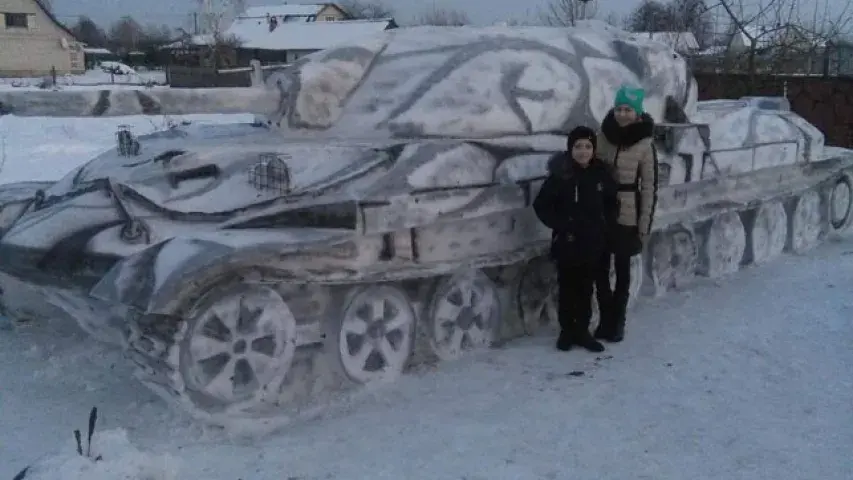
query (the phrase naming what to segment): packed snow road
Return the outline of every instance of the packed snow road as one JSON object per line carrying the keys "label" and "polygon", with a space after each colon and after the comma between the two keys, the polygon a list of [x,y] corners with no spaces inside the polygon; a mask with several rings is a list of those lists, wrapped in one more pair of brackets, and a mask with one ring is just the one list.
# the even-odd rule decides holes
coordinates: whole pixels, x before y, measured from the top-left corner
{"label": "packed snow road", "polygon": [[853,477],[853,410],[849,404],[853,394],[853,238],[823,245],[806,257],[785,256],[770,265],[746,270],[723,282],[701,282],[687,291],[640,303],[631,315],[627,340],[599,356],[580,351],[561,353],[552,348],[552,339],[525,339],[427,373],[409,376],[347,407],[260,438],[237,437],[187,421],[134,381],[120,353],[90,341],[72,325],[40,325],[17,331],[0,331],[0,364],[3,386],[0,390],[0,478],[10,478],[23,466],[55,451],[72,452],[72,429],[84,429],[89,408],[98,405],[103,429],[125,428],[136,447],[153,454],[171,453],[177,463],[170,471],[181,479],[499,479],[698,479],[848,480]]}

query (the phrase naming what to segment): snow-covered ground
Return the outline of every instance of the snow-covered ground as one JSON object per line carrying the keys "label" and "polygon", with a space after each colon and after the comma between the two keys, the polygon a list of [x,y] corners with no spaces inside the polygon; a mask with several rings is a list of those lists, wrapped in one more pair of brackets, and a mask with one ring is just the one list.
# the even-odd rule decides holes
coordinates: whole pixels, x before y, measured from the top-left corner
{"label": "snow-covered ground", "polygon": [[[261,437],[237,436],[192,422],[135,382],[120,352],[90,340],[74,326],[57,320],[16,330],[0,326],[0,478],[10,478],[27,464],[38,463],[45,469],[26,477],[51,480],[145,478],[284,480],[288,479],[605,479],[848,480],[853,478],[853,292],[853,238],[825,244],[806,256],[785,256],[770,265],[746,270],[723,282],[701,281],[687,291],[640,303],[631,313],[627,340],[599,355],[578,351],[563,353],[554,351],[551,338],[531,338],[405,378],[349,405]],[[0,183],[28,179],[55,179],[112,142],[116,124],[127,123],[142,131],[155,128],[163,119],[106,119],[88,120],[4,118],[0,118],[0,138],[5,138],[5,162],[0,173]],[[92,449],[104,459],[92,464],[74,453],[72,430],[85,431],[90,407],[98,406],[100,418]],[[234,117],[197,117],[195,121],[234,121]]]}
{"label": "snow-covered ground", "polygon": [[[191,424],[130,378],[130,370],[117,351],[93,343],[71,325],[40,325],[17,332],[0,332],[0,376],[4,379],[0,397],[0,478],[10,478],[18,468],[58,449],[73,457],[72,429],[85,429],[89,408],[99,406],[103,429],[126,428],[132,442],[182,479],[463,479],[535,479],[848,480],[853,477],[853,347],[853,240],[827,244],[805,257],[786,256],[773,264],[744,271],[720,285],[705,281],[688,291],[641,304],[631,313],[628,340],[601,355],[553,350],[551,339],[528,339],[416,376],[409,376],[345,410],[289,427],[286,431],[257,439],[236,438]],[[46,476],[56,480],[73,477]]]}

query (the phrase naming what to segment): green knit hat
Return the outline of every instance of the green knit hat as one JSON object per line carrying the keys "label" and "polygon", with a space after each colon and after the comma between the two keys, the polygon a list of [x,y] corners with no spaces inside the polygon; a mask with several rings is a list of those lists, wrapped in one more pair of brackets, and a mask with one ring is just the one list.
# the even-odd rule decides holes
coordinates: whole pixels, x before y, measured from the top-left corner
{"label": "green knit hat", "polygon": [[645,92],[642,88],[636,87],[636,88],[625,85],[623,85],[618,90],[615,97],[614,106],[626,105],[630,107],[639,115],[644,114],[643,103]]}

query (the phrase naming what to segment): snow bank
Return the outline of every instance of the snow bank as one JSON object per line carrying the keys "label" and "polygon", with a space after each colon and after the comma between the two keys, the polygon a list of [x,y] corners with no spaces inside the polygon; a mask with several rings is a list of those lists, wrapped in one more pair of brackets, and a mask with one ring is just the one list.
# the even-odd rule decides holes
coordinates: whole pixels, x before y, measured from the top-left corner
{"label": "snow bank", "polygon": [[[109,89],[116,88],[140,88],[140,85],[166,85],[165,71],[157,71],[139,72],[125,65],[118,68],[119,74],[112,74],[100,68],[88,70],[81,74],[75,75],[70,74],[58,75],[56,81],[57,85],[62,88],[90,88],[96,86],[100,89],[105,88]],[[39,89],[48,77],[40,77],[6,78],[0,77],[0,90],[23,89]]]}
{"label": "snow bank", "polygon": [[167,129],[172,125],[187,122],[202,124],[250,123],[253,119],[253,115],[235,115],[138,116],[103,118],[26,118],[11,116],[0,117],[0,184],[31,180],[56,181],[78,166],[116,145],[116,132],[119,125],[126,124],[135,135],[143,135]]}
{"label": "snow bank", "polygon": [[119,428],[95,433],[92,442],[92,450],[88,457],[77,453],[73,439],[64,449],[65,453],[46,458],[30,468],[23,477],[24,480],[174,480],[178,478],[179,461],[168,454],[158,455],[142,452],[131,444],[124,429]]}

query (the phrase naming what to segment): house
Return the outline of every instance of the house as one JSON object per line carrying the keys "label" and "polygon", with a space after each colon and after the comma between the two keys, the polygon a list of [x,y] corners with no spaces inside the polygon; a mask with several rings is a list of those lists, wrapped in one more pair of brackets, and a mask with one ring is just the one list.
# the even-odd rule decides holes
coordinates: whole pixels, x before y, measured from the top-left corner
{"label": "house", "polygon": [[669,45],[672,48],[676,51],[683,54],[690,54],[700,51],[700,46],[694,34],[688,31],[683,32],[675,31],[659,31],[655,32],[635,32],[631,34],[642,38],[646,38]]}
{"label": "house", "polygon": [[853,41],[842,39],[828,41],[823,56],[824,63],[823,68],[823,74],[829,76],[845,76],[849,77],[853,76]]}
{"label": "house", "polygon": [[[219,67],[246,66],[255,58],[263,63],[290,63],[310,53],[337,46],[353,43],[360,39],[398,26],[393,18],[379,19],[351,20],[343,9],[333,4],[302,5],[297,4],[265,7],[251,7],[233,21],[228,29],[221,33],[218,42],[212,34],[189,35],[162,48],[171,52],[172,64],[192,66],[204,64],[203,57],[215,57]],[[216,55],[204,55],[214,50]],[[226,53],[223,49],[232,50]]]}
{"label": "house", "polygon": [[274,19],[275,22],[286,22],[290,23],[301,22],[322,22],[348,20],[352,18],[342,7],[334,3],[308,4],[286,4],[250,7],[237,19]]}
{"label": "house", "polygon": [[49,75],[54,68],[57,74],[81,73],[85,70],[83,45],[75,39],[73,33],[59,22],[42,4],[40,0],[0,0],[0,76],[13,77],[25,77]]}
{"label": "house", "polygon": [[728,45],[730,52],[739,53],[754,51],[759,54],[769,53],[775,50],[782,49],[803,51],[821,47],[820,40],[794,24],[778,25],[773,26],[759,25],[745,25],[741,28],[735,28],[730,37]]}
{"label": "house", "polygon": [[290,63],[308,54],[333,47],[354,43],[360,39],[397,27],[396,22],[392,19],[354,20],[290,23],[274,23],[265,19],[247,18],[238,18],[226,32],[227,36],[237,41],[237,62],[241,65],[248,65],[250,60],[257,59],[264,63]]}
{"label": "house", "polygon": [[726,54],[730,58],[749,59],[757,71],[772,71],[776,73],[815,74],[824,70],[824,57],[827,53],[827,42],[822,38],[794,24],[776,24],[775,26],[757,25],[747,25],[733,31],[730,37]]}

